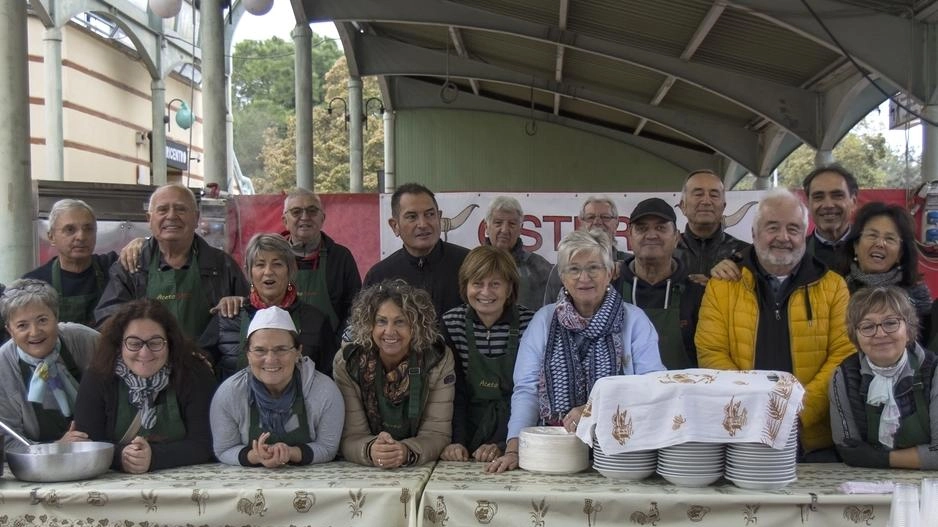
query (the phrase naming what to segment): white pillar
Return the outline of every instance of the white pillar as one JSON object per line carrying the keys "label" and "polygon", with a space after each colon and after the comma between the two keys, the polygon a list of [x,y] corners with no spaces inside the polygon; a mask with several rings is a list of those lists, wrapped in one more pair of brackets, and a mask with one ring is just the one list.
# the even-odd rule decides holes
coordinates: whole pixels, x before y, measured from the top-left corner
{"label": "white pillar", "polygon": [[363,119],[362,82],[360,78],[354,78],[350,77],[348,83],[348,111],[350,115],[349,138],[349,148],[350,192],[359,193],[363,191]]}
{"label": "white pillar", "polygon": [[818,167],[827,166],[832,164],[835,162],[832,150],[828,149],[817,150],[815,157],[815,166]]}
{"label": "white pillar", "polygon": [[753,188],[756,190],[767,190],[771,188],[771,178],[770,174],[765,176],[757,176],[754,183]]}
{"label": "white pillar", "polygon": [[298,187],[315,190],[314,150],[313,135],[313,121],[312,117],[313,107],[312,31],[307,24],[297,24],[292,33],[295,49],[295,92],[296,104],[295,108],[296,124],[295,142],[296,156],[296,183]]}
{"label": "white pillar", "polygon": [[202,121],[204,155],[203,174],[205,184],[216,183],[220,190],[227,190],[228,174],[226,121],[228,112],[226,97],[225,61],[224,52],[224,23],[220,0],[202,0],[200,9],[201,21],[200,39],[202,54],[202,106],[203,110]]}
{"label": "white pillar", "polygon": [[[938,128],[930,125],[922,121],[922,159],[921,168],[923,181],[928,182],[938,180]],[[938,105],[928,105],[923,108],[924,115],[931,121],[938,121]]]}
{"label": "white pillar", "polygon": [[390,109],[386,109],[383,116],[384,128],[384,189],[378,189],[379,192],[392,193],[396,189],[395,172],[395,166],[396,162],[395,153],[395,117],[394,112]]}
{"label": "white pillar", "polygon": [[57,28],[47,28],[44,35],[45,49],[44,67],[45,73],[45,95],[44,110],[46,130],[45,147],[46,172],[41,178],[58,181],[64,181],[64,152],[62,74],[62,54],[61,50],[62,42],[61,30]]}
{"label": "white pillar", "polygon": [[164,116],[169,115],[170,119],[170,126],[175,122],[171,110],[167,108],[165,100],[165,85],[163,79],[153,79],[151,83],[151,94],[152,128],[150,142],[150,184],[159,186],[167,183],[166,136],[167,125],[164,121]]}
{"label": "white pillar", "polygon": [[3,263],[0,267],[0,283],[9,283],[34,267],[35,256],[33,219],[34,213],[31,184],[29,98],[27,54],[27,18],[26,1],[6,2],[0,13],[0,71],[0,121],[0,160],[0,210],[0,254],[4,255]]}

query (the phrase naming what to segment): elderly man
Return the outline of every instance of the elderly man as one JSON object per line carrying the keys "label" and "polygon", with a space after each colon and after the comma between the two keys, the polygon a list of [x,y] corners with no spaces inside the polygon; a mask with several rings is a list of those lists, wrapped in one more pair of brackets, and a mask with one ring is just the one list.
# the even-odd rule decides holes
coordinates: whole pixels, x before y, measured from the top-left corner
{"label": "elderly man", "polygon": [[524,215],[520,203],[514,198],[498,195],[491,203],[485,220],[486,226],[486,243],[509,252],[514,258],[520,277],[518,304],[536,309],[542,304],[546,285],[553,266],[545,259],[536,253],[525,251],[520,236]]}
{"label": "elderly man", "polygon": [[750,245],[723,231],[722,219],[726,206],[724,183],[716,174],[709,170],[697,170],[689,174],[685,181],[679,206],[687,221],[685,231],[680,235],[677,254],[683,263],[690,278],[705,285],[711,270],[719,261],[732,257]]}
{"label": "elderly man", "polygon": [[855,350],[847,337],[845,317],[849,294],[843,278],[827,269],[821,262],[804,253],[808,211],[798,198],[785,189],[767,192],[758,205],[752,228],[754,246],[742,252],[742,278],[737,281],[710,279],[701,306],[695,339],[700,367],[730,370],[779,370],[793,373],[806,389],[804,408],[800,415],[800,441],[804,462],[835,461],[829,418],[828,384],[835,368]]}
{"label": "elderly man", "polygon": [[289,242],[296,258],[298,269],[296,284],[299,298],[306,303],[318,308],[329,317],[334,330],[339,330],[345,326],[355,296],[361,288],[361,280],[356,263],[349,249],[337,243],[321,230],[326,217],[320,198],[310,190],[296,187],[285,196],[282,219],[286,230],[281,233]]}
{"label": "elderly man", "polygon": [[59,321],[72,322],[93,326],[95,321],[94,310],[108,282],[108,271],[118,258],[114,251],[104,254],[95,254],[97,226],[95,213],[91,207],[83,201],[74,199],[65,199],[55,202],[49,214],[48,239],[58,254],[43,265],[27,273],[22,277],[41,280],[50,284],[59,295]]}
{"label": "elderly man", "polygon": [[[617,244],[617,230],[620,220],[617,207],[611,198],[604,196],[589,196],[582,204],[578,220],[578,228],[587,230],[596,229],[603,229],[609,236],[615,248]],[[559,272],[553,269],[549,276],[543,299],[543,306],[556,302],[559,293],[563,286]],[[620,250],[616,249],[615,261],[617,269],[616,276],[613,277],[614,285],[618,285],[618,270],[629,254]]]}
{"label": "elderly man", "polygon": [[641,308],[653,323],[658,334],[659,349],[662,361],[668,369],[680,369],[696,367],[697,359],[694,338],[697,316],[704,289],[702,285],[689,280],[683,263],[674,255],[680,236],[676,226],[676,215],[672,206],[659,198],[649,198],[639,203],[630,216],[629,234],[634,256],[626,259],[621,271],[621,289],[623,300]]}
{"label": "elderly man", "polygon": [[458,271],[469,250],[463,247],[442,241],[440,237],[442,228],[441,215],[435,196],[428,188],[416,183],[408,183],[399,187],[394,193],[391,200],[392,216],[388,222],[395,235],[401,238],[403,247],[376,264],[366,274],[363,286],[367,287],[383,280],[399,278],[414,286],[426,290],[430,295],[438,316],[452,308],[462,304],[458,282]]}
{"label": "elderly man", "polygon": [[95,311],[96,321],[100,324],[126,301],[142,298],[154,298],[165,304],[176,317],[185,332],[194,339],[199,337],[211,317],[210,310],[225,296],[244,296],[248,294],[248,285],[236,262],[226,253],[210,246],[200,237],[195,234],[199,213],[195,197],[189,189],[176,183],[157,188],[150,197],[147,214],[152,237],[144,244],[136,269],[131,274],[118,263],[111,266],[109,282]]}
{"label": "elderly man", "polygon": [[844,241],[850,232],[850,223],[857,204],[858,182],[852,174],[840,165],[836,164],[817,168],[805,177],[803,185],[807,201],[815,227],[807,242],[807,252],[814,255],[830,268],[837,268],[843,251]]}

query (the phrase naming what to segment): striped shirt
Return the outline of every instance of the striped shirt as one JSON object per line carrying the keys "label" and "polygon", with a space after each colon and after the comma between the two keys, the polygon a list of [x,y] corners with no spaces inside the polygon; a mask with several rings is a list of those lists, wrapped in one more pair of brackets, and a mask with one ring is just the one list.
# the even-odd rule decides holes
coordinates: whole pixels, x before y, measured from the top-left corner
{"label": "striped shirt", "polygon": [[[476,345],[479,353],[487,357],[496,357],[504,354],[508,344],[512,318],[510,310],[505,310],[500,318],[489,328],[485,327],[483,323],[477,320],[473,321]],[[469,305],[463,304],[446,312],[443,316],[443,335],[446,342],[456,355],[462,372],[468,372],[468,346],[465,319]],[[523,306],[519,306],[519,330],[518,343],[533,316],[534,312]]]}

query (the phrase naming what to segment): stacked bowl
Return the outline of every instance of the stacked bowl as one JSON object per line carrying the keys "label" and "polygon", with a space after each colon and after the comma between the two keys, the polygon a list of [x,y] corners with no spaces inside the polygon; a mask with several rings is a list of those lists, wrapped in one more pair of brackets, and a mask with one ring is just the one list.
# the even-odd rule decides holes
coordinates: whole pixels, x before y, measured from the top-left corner
{"label": "stacked bowl", "polygon": [[792,431],[785,446],[781,449],[774,449],[760,443],[736,443],[727,445],[725,477],[740,488],[755,490],[778,490],[796,481],[797,465],[797,428],[792,426]]}
{"label": "stacked bowl", "polygon": [[688,487],[701,487],[706,486],[716,481],[724,474],[724,445],[720,443],[687,442],[660,449],[658,453],[657,472],[668,481],[676,485]]}
{"label": "stacked bowl", "polygon": [[593,449],[593,468],[607,478],[629,480],[641,480],[655,473],[657,464],[657,450],[651,450],[610,454],[604,453],[598,442],[594,438]]}

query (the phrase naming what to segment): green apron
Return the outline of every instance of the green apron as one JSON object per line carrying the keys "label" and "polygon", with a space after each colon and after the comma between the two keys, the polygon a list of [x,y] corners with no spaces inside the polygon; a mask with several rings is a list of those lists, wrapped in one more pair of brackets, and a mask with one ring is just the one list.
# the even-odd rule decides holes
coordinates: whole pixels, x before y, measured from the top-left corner
{"label": "green apron", "polygon": [[[46,409],[42,403],[31,403],[39,428],[39,436],[33,439],[39,442],[47,442],[56,441],[62,437],[69,428],[72,419],[63,415],[59,409]],[[70,375],[79,383],[82,375],[73,358],[60,338],[61,346],[59,352],[61,359]],[[27,391],[32,377],[34,368],[26,362],[19,360],[20,373]]]}
{"label": "green apron", "polygon": [[93,327],[95,323],[94,310],[106,285],[104,273],[96,261],[92,260],[96,284],[95,292],[82,295],[64,296],[61,275],[61,269],[59,260],[55,259],[51,269],[52,287],[59,293],[59,313],[58,320],[65,322],[74,322]]}
{"label": "green apron", "polygon": [[384,394],[385,370],[379,359],[380,371],[375,375],[376,394],[378,405],[385,431],[391,434],[394,439],[399,441],[407,438],[416,436],[421,421],[423,406],[423,386],[424,382],[421,367],[412,367],[408,369],[409,381],[409,391],[407,399],[396,405],[387,400]]}
{"label": "green apron", "polygon": [[[683,284],[671,282],[670,297],[665,307],[657,308],[641,307],[656,329],[658,336],[658,346],[662,362],[668,370],[691,368],[692,364],[685,349],[681,325],[680,309],[682,296],[684,289]],[[637,306],[632,284],[624,280],[621,293],[625,301]]]}
{"label": "green apron", "polygon": [[[298,374],[293,377],[296,385],[294,401],[292,407],[292,414],[297,417],[299,426],[296,429],[287,431],[285,435],[281,436],[271,431],[271,436],[267,439],[266,444],[271,445],[275,443],[282,442],[290,446],[297,446],[303,444],[308,444],[311,440],[305,403],[302,393],[300,377]],[[249,440],[256,440],[265,430],[260,430],[259,412],[257,406],[252,404],[250,410]]]}
{"label": "green apron", "polygon": [[155,299],[163,303],[175,317],[183,331],[189,336],[197,339],[204,330],[212,315],[209,311],[212,306],[208,305],[202,291],[197,251],[193,248],[190,266],[186,269],[178,269],[159,270],[159,254],[155,253],[150,263],[146,294],[148,298]]}
{"label": "green apron", "polygon": [[507,422],[509,415],[509,404],[513,389],[513,372],[519,344],[519,313],[517,307],[512,307],[512,318],[507,346],[503,355],[496,357],[488,357],[481,354],[478,350],[474,333],[474,322],[477,318],[474,311],[469,307],[465,321],[465,329],[468,352],[467,391],[469,407],[468,412],[468,424],[472,434],[468,444],[469,453],[473,452],[491,439],[502,422]]}
{"label": "green apron", "polygon": [[[175,391],[171,386],[167,386],[156,398],[156,422],[154,428],[148,429],[141,427],[136,435],[146,438],[149,442],[166,443],[181,440],[186,437],[186,428],[181,416]],[[129,389],[123,381],[118,378],[118,407],[114,433],[115,438],[122,438],[133,421],[138,411],[130,402]]]}
{"label": "green apron", "polygon": [[[915,413],[900,418],[899,427],[894,437],[894,449],[902,449],[931,443],[929,420],[929,411],[924,392],[919,361],[916,355],[910,352],[909,356],[910,364],[914,371],[912,391],[916,406]],[[878,444],[880,418],[884,407],[880,405],[874,406],[866,403],[867,423],[867,439],[870,444]]]}
{"label": "green apron", "polygon": [[[239,316],[240,320],[239,352],[237,362],[237,366],[238,370],[242,369],[248,366],[247,353],[247,336],[252,318],[248,315],[247,310],[242,309]],[[302,330],[298,320],[298,310],[294,310],[290,315],[298,332]]]}
{"label": "green apron", "polygon": [[[297,295],[300,300],[319,309],[329,318],[333,331],[338,329],[338,318],[330,300],[326,278],[327,253],[324,246],[321,250],[317,269],[301,269],[297,272],[296,279]],[[297,258],[298,263],[302,258]]]}

